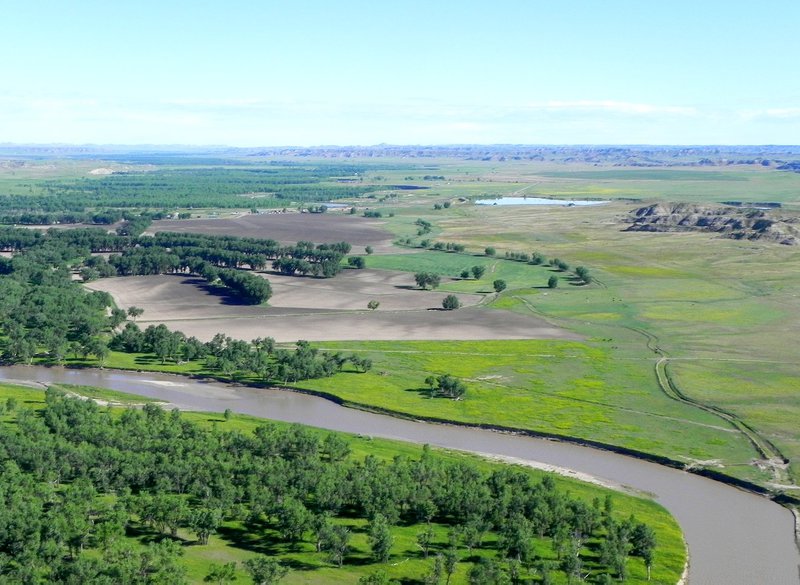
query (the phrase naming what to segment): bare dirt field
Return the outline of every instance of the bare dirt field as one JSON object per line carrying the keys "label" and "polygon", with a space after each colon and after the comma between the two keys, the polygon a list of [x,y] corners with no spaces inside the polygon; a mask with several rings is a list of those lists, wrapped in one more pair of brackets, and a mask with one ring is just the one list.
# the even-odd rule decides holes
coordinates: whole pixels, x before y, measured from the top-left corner
{"label": "bare dirt field", "polygon": [[[479,295],[459,294],[459,298],[465,307],[455,312],[441,310],[441,300],[447,293],[412,289],[410,275],[385,271],[351,270],[333,279],[316,279],[268,276],[275,292],[269,306],[242,305],[224,296],[197,278],[173,275],[125,277],[105,279],[91,283],[88,288],[110,292],[120,308],[136,306],[146,310],[138,322],[142,326],[163,323],[172,328],[206,341],[220,331],[234,338],[249,340],[258,337],[271,336],[281,343],[303,339],[311,341],[359,340],[548,339],[579,339],[575,335],[555,327],[540,319],[477,306],[481,299]],[[375,311],[366,310],[368,300],[378,300],[381,306]]]}
{"label": "bare dirt field", "polygon": [[348,215],[322,214],[278,213],[272,214],[253,215],[249,214],[234,218],[220,219],[164,220],[154,221],[147,233],[164,232],[164,231],[272,239],[285,244],[293,244],[302,240],[324,243],[346,241],[353,245],[353,253],[361,253],[366,245],[372,246],[376,253],[397,252],[392,246],[392,234],[383,228],[383,223],[379,220]]}
{"label": "bare dirt field", "polygon": [[14,227],[34,230],[45,231],[52,229],[61,230],[86,229],[103,229],[109,233],[113,233],[117,227],[121,226],[121,221],[113,224],[72,223],[60,224],[15,224]]}

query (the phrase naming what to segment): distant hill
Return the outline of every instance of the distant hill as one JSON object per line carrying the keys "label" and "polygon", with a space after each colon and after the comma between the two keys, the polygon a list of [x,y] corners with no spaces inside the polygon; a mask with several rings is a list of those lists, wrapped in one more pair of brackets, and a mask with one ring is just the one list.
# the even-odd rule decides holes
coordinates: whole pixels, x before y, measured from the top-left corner
{"label": "distant hill", "polygon": [[245,148],[219,145],[120,145],[20,144],[0,143],[0,157],[26,157],[103,158],[127,156],[159,155],[172,157],[189,156],[210,156],[266,158],[395,158],[418,159],[451,158],[485,161],[532,161],[587,164],[601,166],[648,167],[726,167],[736,165],[758,165],[774,169],[797,170],[800,145],[694,145],[690,146],[628,145],[458,144],[426,145],[395,145],[391,144],[359,145],[279,146]]}

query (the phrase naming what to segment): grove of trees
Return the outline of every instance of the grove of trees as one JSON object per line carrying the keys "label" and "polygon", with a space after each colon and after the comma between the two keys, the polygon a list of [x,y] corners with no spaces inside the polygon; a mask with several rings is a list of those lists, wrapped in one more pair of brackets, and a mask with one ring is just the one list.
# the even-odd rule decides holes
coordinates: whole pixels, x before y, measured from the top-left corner
{"label": "grove of trees", "polygon": [[417,286],[423,289],[433,289],[439,286],[441,279],[440,275],[432,272],[417,272],[414,276]]}
{"label": "grove of trees", "polygon": [[[501,466],[488,473],[461,459],[447,460],[424,448],[418,459],[401,456],[386,460],[351,455],[349,442],[340,435],[320,433],[298,425],[261,424],[251,433],[223,429],[203,430],[176,411],[167,412],[152,404],[115,414],[93,402],[72,398],[50,388],[41,413],[17,405],[11,423],[0,426],[0,581],[10,583],[45,583],[185,584],[187,574],[180,557],[185,546],[204,547],[226,526],[235,528],[243,543],[260,541],[266,550],[281,550],[274,545],[309,542],[323,563],[342,568],[364,560],[351,557],[350,537],[353,527],[365,521],[371,562],[380,565],[398,559],[396,527],[419,526],[419,541],[446,552],[436,556],[431,572],[448,577],[462,564],[469,568],[471,583],[530,582],[544,572],[596,582],[605,575],[624,581],[633,555],[650,567],[655,561],[656,545],[652,529],[632,518],[619,518],[612,500],[587,502],[557,488],[551,476],[535,482],[529,473]],[[244,564],[254,583],[274,583],[286,573],[278,558],[254,557]],[[234,567],[214,564],[208,578],[221,583]],[[475,554],[485,559],[475,564]]]}
{"label": "grove of trees", "polygon": [[[94,223],[115,223],[103,220],[103,215],[119,214],[127,210],[167,210],[199,208],[246,208],[251,202],[242,198],[242,193],[267,193],[271,195],[257,199],[260,207],[285,207],[292,204],[363,196],[377,188],[371,186],[331,182],[332,178],[345,174],[362,173],[365,169],[361,165],[336,163],[294,164],[287,162],[264,168],[233,168],[221,166],[207,167],[214,160],[208,159],[199,167],[186,166],[193,161],[182,159],[182,167],[141,171],[126,171],[100,177],[39,181],[31,187],[32,194],[4,194],[0,200],[0,223],[78,223],[74,220],[88,218]],[[150,164],[160,164],[166,161],[157,155],[138,160]],[[167,159],[170,166],[175,165],[176,159]],[[216,161],[221,165],[231,161]]]}
{"label": "grove of trees", "polygon": [[[70,236],[29,233],[17,243],[22,247],[11,259],[2,258],[0,265],[0,348],[4,360],[13,363],[31,363],[35,356],[60,365],[69,357],[86,359],[93,355],[102,366],[111,349],[124,352],[152,354],[163,363],[202,361],[205,369],[231,379],[249,378],[266,382],[286,383],[332,375],[350,363],[356,371],[365,372],[371,368],[371,360],[357,356],[321,352],[300,341],[294,349],[276,349],[274,341],[269,338],[246,342],[219,335],[206,344],[163,325],[147,327],[143,332],[134,322],[125,322],[127,315],[135,320],[143,311],[133,306],[127,313],[114,307],[109,293],[86,290],[70,276],[77,264],[103,275],[117,263],[89,253],[89,241],[113,243],[118,236],[74,229]],[[141,260],[137,269],[159,271],[169,268],[171,259],[192,264],[189,268],[212,282],[218,282],[242,300],[257,303],[269,298],[271,291],[268,281],[248,271],[213,266],[206,260],[186,259],[152,246],[127,249],[130,258]],[[346,243],[318,246],[302,243],[297,246],[312,253],[340,255],[349,248]],[[134,264],[117,264],[130,267]]]}

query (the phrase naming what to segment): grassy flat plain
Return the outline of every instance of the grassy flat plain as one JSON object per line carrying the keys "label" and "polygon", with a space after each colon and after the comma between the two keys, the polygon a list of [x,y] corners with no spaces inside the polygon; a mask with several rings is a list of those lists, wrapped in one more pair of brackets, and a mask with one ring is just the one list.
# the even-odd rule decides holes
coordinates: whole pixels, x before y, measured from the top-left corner
{"label": "grassy flat plain", "polygon": [[[646,522],[656,531],[658,546],[650,583],[672,585],[679,579],[685,560],[685,549],[679,528],[673,518],[655,502],[556,476],[555,481],[559,487],[588,502],[596,497],[603,498],[608,494],[612,495],[616,512],[621,518],[632,514],[640,521]],[[375,571],[379,567],[369,562],[369,552],[363,521],[341,519],[353,531],[352,548],[343,569],[334,568],[308,541],[295,546],[270,546],[269,552],[295,568],[282,583],[293,585],[320,583],[354,583],[359,577]],[[260,538],[243,538],[240,533],[241,526],[233,521],[223,524],[219,534],[212,535],[207,546],[196,545],[192,536],[181,529],[178,535],[184,553],[181,562],[187,569],[191,583],[202,583],[212,564],[245,561],[264,548]],[[390,562],[382,567],[390,577],[411,583],[430,568],[432,561],[422,559],[415,539],[420,526],[401,526],[393,529],[395,541]],[[395,457],[419,458],[422,447],[396,441],[372,439],[341,434],[349,442],[352,453],[358,460],[369,455],[389,461]],[[254,417],[234,415],[228,420],[218,413],[186,412],[183,417],[206,428],[249,433],[265,421]],[[0,383],[0,401],[15,398],[19,408],[41,409],[44,405],[44,391]],[[110,402],[116,406],[114,412],[121,413],[126,403],[141,404],[143,399],[122,393],[99,389],[69,386],[64,389],[79,395]],[[436,450],[437,454],[451,460],[466,460],[488,473],[501,465],[460,453]],[[628,583],[647,583],[644,567],[639,559],[630,559]],[[466,576],[471,562],[461,561],[451,581],[453,585],[466,583]],[[433,550],[447,546],[446,527],[434,524],[435,539]],[[0,424],[12,424],[16,414],[12,411],[0,415]],[[540,543],[536,553],[546,558],[554,557],[554,552]],[[153,536],[146,531],[129,537],[144,543]],[[543,472],[519,466],[537,480],[543,476]],[[239,565],[236,577],[246,582],[248,577]],[[485,543],[491,544],[497,536],[488,535]],[[326,435],[328,431],[317,431]]]}
{"label": "grassy flat plain", "polygon": [[[408,271],[429,270],[453,277],[476,263],[488,269],[482,280],[447,280],[439,290],[489,293],[493,278],[504,278],[510,287],[491,306],[524,314],[536,314],[587,337],[587,347],[604,349],[607,359],[591,361],[597,377],[607,383],[590,395],[596,401],[690,419],[694,410],[699,422],[728,429],[713,439],[692,433],[671,434],[669,426],[636,424],[634,413],[618,419],[596,411],[593,417],[571,414],[559,418],[548,399],[540,396],[540,414],[518,414],[514,408],[475,406],[437,406],[410,404],[407,396],[372,394],[360,384],[361,401],[353,388],[334,391],[356,402],[380,403],[390,408],[400,405],[419,414],[431,408],[439,415],[460,412],[459,418],[478,422],[486,411],[501,425],[526,418],[528,428],[554,430],[553,423],[585,436],[606,437],[628,446],[665,448],[679,457],[705,459],[728,474],[768,483],[774,481],[792,491],[800,473],[794,463],[785,470],[764,470],[753,464],[760,454],[724,420],[666,398],[652,369],[661,355],[669,357],[668,372],[675,383],[689,398],[722,408],[748,423],[792,462],[800,455],[800,434],[796,425],[800,404],[796,388],[800,373],[792,340],[798,324],[799,251],[795,247],[725,239],[702,233],[623,233],[629,211],[650,201],[720,202],[729,200],[782,202],[789,214],[800,205],[800,175],[756,167],[657,169],[593,168],[588,165],[441,161],[437,170],[446,180],[432,183],[430,191],[399,195],[400,200],[383,204],[395,214],[386,224],[399,236],[465,244],[474,255],[426,251],[413,254],[369,256],[368,267]],[[587,287],[570,286],[565,280],[556,292],[543,288],[553,269],[529,266],[481,256],[484,246],[495,246],[499,257],[506,251],[538,252],[589,268],[599,282]],[[457,197],[520,194],[561,198],[638,199],[643,203],[614,202],[603,206],[579,208],[473,206]],[[577,386],[542,370],[528,375],[528,387],[545,386],[555,394],[577,392]],[[420,362],[397,365],[375,353],[376,368],[389,372],[426,370]],[[417,237],[414,222],[418,216],[434,223],[432,233]],[[427,343],[412,351],[435,360],[439,352]],[[451,209],[433,211],[432,203],[451,200]],[[401,181],[400,171],[384,173],[386,182]],[[472,380],[474,401],[483,384]],[[308,382],[331,391],[335,383]],[[613,427],[619,431],[616,437],[599,429]],[[451,363],[452,374],[464,365]],[[370,349],[352,343],[350,348]]]}
{"label": "grassy flat plain", "polygon": [[[368,172],[367,179],[380,173],[386,184],[402,184],[406,175],[412,181],[429,186],[430,190],[399,194],[399,200],[405,203],[423,198],[432,199],[438,194],[441,198],[476,197],[488,195],[522,195],[572,199],[621,199],[658,200],[675,202],[772,201],[790,205],[800,205],[799,179],[797,173],[778,171],[758,165],[727,167],[634,168],[614,166],[596,166],[587,164],[526,161],[468,161],[434,160],[430,166],[435,169],[422,172],[394,171]],[[429,173],[444,176],[443,181],[422,181],[424,175]]]}
{"label": "grassy flat plain", "polygon": [[[717,415],[671,399],[660,386],[654,366],[663,358],[672,383],[689,399],[722,408],[745,422],[793,462],[800,456],[799,397],[796,388],[800,372],[793,343],[800,320],[800,251],[791,246],[724,239],[705,233],[623,233],[630,210],[653,201],[719,202],[732,200],[781,202],[789,215],[800,208],[800,175],[755,165],[647,169],[552,162],[432,159],[421,161],[386,159],[365,171],[362,184],[379,188],[374,197],[352,202],[385,213],[380,222],[357,217],[338,217],[336,222],[387,228],[396,239],[423,238],[465,244],[470,255],[387,247],[366,260],[370,269],[414,272],[427,269],[448,276],[436,292],[492,294],[491,281],[504,278],[509,288],[491,302],[497,313],[515,318],[535,317],[583,337],[565,341],[503,341],[502,325],[495,325],[494,342],[475,344],[458,329],[472,309],[446,315],[453,329],[443,324],[435,340],[391,344],[397,350],[359,340],[356,324],[301,322],[304,331],[329,330],[319,345],[369,354],[376,364],[369,374],[344,373],[327,380],[307,381],[303,386],[336,393],[353,401],[420,415],[449,416],[470,422],[488,422],[595,439],[707,464],[735,476],[794,488],[800,473],[795,463],[787,469],[761,469],[756,463],[761,457],[742,433]],[[480,256],[486,245],[495,247],[500,258],[506,251],[537,252],[589,268],[598,282],[579,287],[563,278],[555,291],[543,287],[554,270]],[[603,206],[573,208],[472,206],[470,198],[513,194],[545,197],[612,199]],[[465,377],[470,391],[463,402],[430,400],[419,391],[426,373],[451,373]],[[382,329],[362,329],[360,339],[410,339],[400,317]],[[472,265],[484,265],[488,273],[480,280],[453,278]],[[429,235],[416,235],[418,217],[434,224]],[[220,223],[202,230],[239,230],[242,225]],[[344,229],[325,232],[328,239],[349,239]],[[3,179],[22,188],[21,177],[12,180],[6,171]],[[450,209],[433,210],[434,203],[451,202]],[[396,186],[419,185],[428,189],[404,190]],[[252,235],[272,236],[253,225]],[[71,177],[78,172],[74,165],[63,172]],[[143,359],[124,357],[135,367]],[[269,327],[256,335],[270,335]]]}
{"label": "grassy flat plain", "polygon": [[[775,443],[790,460],[800,456],[800,435],[796,424],[799,402],[796,380],[800,377],[793,340],[799,319],[800,252],[795,247],[725,239],[702,233],[625,233],[620,222],[635,205],[618,203],[603,206],[579,208],[512,208],[459,206],[435,223],[441,231],[437,239],[462,243],[476,251],[491,243],[501,255],[505,250],[534,251],[590,267],[599,282],[590,286],[549,291],[533,288],[506,291],[494,306],[523,313],[534,311],[607,347],[614,377],[632,380],[633,362],[652,364],[657,355],[646,345],[657,346],[671,358],[669,366],[676,382],[688,396],[723,407],[741,417]],[[638,377],[638,390],[658,402],[659,389],[655,378]],[[728,473],[751,475],[759,471],[728,467]],[[797,176],[779,175],[784,180],[792,179],[797,187]],[[798,469],[791,467],[791,478],[796,482]]]}
{"label": "grassy flat plain", "polygon": [[[328,379],[300,382],[297,386],[332,393],[350,402],[395,410],[413,415],[514,427],[599,441],[681,459],[688,462],[717,459],[746,465],[753,455],[747,442],[713,415],[673,402],[650,391],[653,364],[645,360],[616,361],[614,352],[598,344],[543,340],[495,341],[324,343],[319,345],[330,350],[355,351],[370,357],[375,365],[367,374],[345,373]],[[467,381],[467,398],[458,401],[430,398],[424,381],[427,376],[447,373]]]}

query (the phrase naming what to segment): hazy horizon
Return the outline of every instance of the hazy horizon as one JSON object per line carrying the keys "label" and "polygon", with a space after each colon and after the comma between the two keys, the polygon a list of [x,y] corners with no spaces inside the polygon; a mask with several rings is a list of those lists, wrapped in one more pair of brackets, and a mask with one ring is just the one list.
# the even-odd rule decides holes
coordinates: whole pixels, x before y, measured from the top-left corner
{"label": "hazy horizon", "polygon": [[230,145],[241,147],[348,145],[536,144],[541,145],[755,145],[796,143],[800,134],[800,78],[790,74],[786,59],[800,49],[794,23],[800,20],[800,3],[781,0],[758,5],[715,0],[698,4],[684,0],[656,5],[626,0],[557,5],[505,0],[488,5],[474,0],[451,5],[413,1],[375,5],[355,0],[331,4],[315,0],[297,5],[232,1],[223,6],[147,0],[131,5],[85,0],[64,4],[10,1],[0,25],[0,48],[7,55],[0,95],[0,140],[13,143]]}
{"label": "hazy horizon", "polygon": [[304,144],[258,144],[249,146],[237,144],[207,144],[155,143],[116,143],[78,142],[0,142],[0,149],[18,147],[25,148],[48,147],[73,148],[109,148],[124,149],[163,148],[172,150],[185,149],[197,150],[204,149],[226,149],[243,150],[266,149],[336,149],[359,148],[464,148],[468,147],[527,148],[603,148],[662,149],[693,148],[699,149],[716,148],[734,148],[738,149],[755,148],[787,149],[800,148],[800,143],[715,143],[675,144],[661,143],[496,143],[491,142],[435,143],[394,143],[382,142],[378,143]]}

